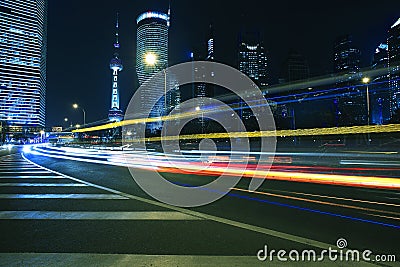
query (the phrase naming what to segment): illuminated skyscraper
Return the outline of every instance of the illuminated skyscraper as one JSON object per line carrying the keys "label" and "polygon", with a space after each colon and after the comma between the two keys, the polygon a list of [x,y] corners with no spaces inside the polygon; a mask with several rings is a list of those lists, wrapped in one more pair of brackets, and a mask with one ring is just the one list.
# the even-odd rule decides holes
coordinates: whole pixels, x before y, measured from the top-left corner
{"label": "illuminated skyscraper", "polygon": [[[212,98],[214,95],[215,86],[212,84],[203,83],[199,83],[195,85],[195,93],[194,97],[197,98],[197,105],[200,107],[205,107],[205,101],[201,98]],[[214,31],[213,26],[211,23],[209,26],[209,31],[206,39],[207,45],[207,55],[205,58],[206,61],[215,61],[214,54]],[[203,134],[208,123],[208,119],[204,117],[203,111],[200,109],[201,116],[199,116],[198,121],[200,125]],[[198,79],[202,79],[198,75],[197,69],[193,69],[193,75]],[[201,57],[196,55],[198,60],[205,60]],[[194,55],[192,55],[192,60],[194,60]],[[203,73],[202,71],[199,73]],[[213,74],[210,75],[213,76]]]}
{"label": "illuminated skyscraper", "polygon": [[[209,32],[206,39],[206,43],[207,53],[205,57],[203,53],[196,53],[196,55],[193,51],[191,54],[191,59],[192,61],[196,60],[201,61],[205,60],[208,61],[214,61],[214,32],[212,24],[210,24],[209,27]],[[194,96],[195,98],[204,97],[212,97],[213,95],[214,85],[202,83],[198,83],[194,92]],[[200,106],[204,104],[200,101]],[[199,77],[195,77],[199,79],[201,78]]]}
{"label": "illuminated skyscraper", "polygon": [[[161,12],[148,11],[138,16],[137,21],[137,35],[136,70],[140,86],[144,83],[156,73],[163,70],[168,67],[168,31],[170,23],[169,14],[159,13]],[[147,86],[145,90],[141,90],[141,110],[147,110],[151,109],[150,117],[159,117],[166,113],[166,98],[159,99],[159,96],[164,94],[167,83],[167,73],[164,72],[166,80],[157,82],[150,86]],[[157,124],[153,124],[151,130],[161,127],[161,122]],[[152,101],[157,101],[158,98],[159,100],[155,106],[150,106]],[[149,58],[151,58],[153,62],[149,62]]]}
{"label": "illuminated skyscraper", "polygon": [[360,50],[353,45],[352,39],[352,35],[345,35],[337,38],[334,45],[334,67],[336,73],[344,73],[348,74],[353,73],[357,73],[360,68],[360,60],[361,54]]}
{"label": "illuminated skyscraper", "polygon": [[249,77],[259,86],[263,86],[268,85],[267,64],[267,58],[265,49],[258,32],[247,32],[240,35],[239,45],[238,62],[238,69]]}
{"label": "illuminated skyscraper", "polygon": [[207,42],[207,60],[212,61],[214,61],[214,32],[212,24],[210,24],[209,29],[209,34]]}
{"label": "illuminated skyscraper", "polygon": [[[243,73],[247,75],[255,83],[259,86],[264,86],[268,85],[267,64],[267,57],[265,48],[261,39],[260,33],[258,31],[252,32],[249,31],[245,32],[241,32],[239,36],[238,53],[238,69]],[[256,118],[255,116],[248,107],[247,108],[242,99],[237,99],[240,104],[239,112],[239,116],[245,121]]]}
{"label": "illuminated skyscraper", "polygon": [[400,80],[399,82],[400,76],[400,17],[391,27],[388,32],[388,55],[389,77],[389,85],[391,93],[391,104],[390,106],[391,110],[391,114],[394,114],[400,107]]}
{"label": "illuminated skyscraper", "polygon": [[[142,84],[154,75],[155,73],[168,66],[168,40],[169,16],[170,15],[158,12],[148,11],[138,16],[137,21],[137,47],[136,56],[137,62],[136,67],[139,83]],[[146,55],[153,54],[157,63],[151,65],[146,62]]]}
{"label": "illuminated skyscraper", "polygon": [[5,121],[11,126],[33,128],[44,127],[45,121],[46,67],[47,35],[47,0],[1,0],[0,5],[0,116],[0,120]]}
{"label": "illuminated skyscraper", "polygon": [[111,60],[110,63],[110,68],[113,72],[112,85],[111,104],[111,108],[108,116],[110,121],[121,121],[123,118],[123,113],[120,109],[120,100],[119,89],[118,72],[122,71],[123,69],[122,61],[119,59],[119,55],[118,51],[120,47],[119,40],[119,23],[118,18],[117,16],[116,29],[116,35],[115,33],[116,40],[114,44],[115,51],[114,56]]}
{"label": "illuminated skyscraper", "polygon": [[[371,116],[370,120],[371,124],[378,124],[380,125],[390,120],[390,90],[388,90],[388,73],[385,71],[383,71],[381,75],[371,78],[373,79],[369,87],[370,108],[371,112]],[[371,69],[377,70],[387,70],[388,62],[388,48],[387,44],[381,43],[376,49],[373,58]]]}
{"label": "illuminated skyscraper", "polygon": [[334,70],[337,74],[336,79],[336,87],[340,89],[340,95],[334,101],[336,122],[335,123],[336,126],[346,126],[368,124],[367,99],[365,87],[360,86],[361,80],[360,65],[361,51],[353,44],[352,36],[347,34],[336,38],[334,45],[334,53],[333,57],[334,61]]}

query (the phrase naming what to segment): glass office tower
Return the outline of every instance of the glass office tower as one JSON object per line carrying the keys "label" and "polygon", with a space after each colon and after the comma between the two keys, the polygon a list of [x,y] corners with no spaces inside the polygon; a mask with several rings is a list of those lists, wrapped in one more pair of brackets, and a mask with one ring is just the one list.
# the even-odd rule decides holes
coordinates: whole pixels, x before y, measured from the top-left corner
{"label": "glass office tower", "polygon": [[389,77],[389,83],[391,95],[391,102],[390,109],[392,116],[400,107],[400,81],[399,83],[400,75],[400,17],[391,27],[388,32],[388,37],[387,41],[388,47],[388,55]]}
{"label": "glass office tower", "polygon": [[45,104],[46,82],[47,18],[47,0],[0,0],[0,115],[1,124],[6,124],[16,129],[21,128],[36,128],[45,126]]}
{"label": "glass office tower", "polygon": [[[163,70],[168,67],[168,39],[169,17],[170,15],[158,12],[148,11],[138,16],[137,21],[137,33],[136,70],[140,86],[152,77],[156,73]],[[164,73],[165,77],[164,81],[157,80],[150,86],[140,92],[141,104],[141,110],[151,110],[150,117],[158,117],[162,116],[166,113],[167,105],[165,96],[159,99],[159,95],[164,95],[167,85],[167,73]],[[152,132],[162,127],[161,121],[147,126]],[[152,102],[157,100],[158,98],[159,100],[155,106],[150,106]],[[152,58],[153,62],[149,62],[148,57]],[[144,116],[148,117],[145,113]]]}

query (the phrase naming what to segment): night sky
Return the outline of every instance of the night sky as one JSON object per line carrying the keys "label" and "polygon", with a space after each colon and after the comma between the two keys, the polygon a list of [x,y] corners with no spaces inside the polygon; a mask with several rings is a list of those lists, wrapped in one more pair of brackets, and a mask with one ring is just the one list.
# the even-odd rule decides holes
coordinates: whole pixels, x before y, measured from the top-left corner
{"label": "night sky", "polygon": [[[375,48],[386,39],[387,30],[400,16],[400,1],[394,0],[367,1],[351,0],[319,1],[268,1],[262,0],[228,1],[203,0],[199,1],[171,0],[171,23],[169,39],[169,65],[187,61],[191,51],[200,51],[205,55],[208,26],[212,21],[215,29],[215,51],[216,61],[236,67],[238,33],[242,30],[257,30],[261,32],[270,57],[270,69],[273,80],[277,80],[280,69],[290,50],[295,50],[307,57],[312,75],[322,75],[332,72],[333,44],[336,37],[348,33],[353,36],[354,44],[362,51],[362,67],[369,66]],[[121,109],[124,110],[138,85],[135,69],[136,39],[136,18],[140,13],[150,10],[167,12],[169,0],[119,0],[109,1],[87,0],[50,0],[48,14],[48,58],[47,65],[46,126],[65,125],[65,116],[74,124],[83,122],[82,112],[72,108],[73,103],[79,103],[86,111],[86,122],[92,122],[107,118],[111,95],[111,72],[109,62],[114,52],[113,48],[116,13],[118,10],[120,19],[120,56],[123,61],[124,69],[120,74]]]}

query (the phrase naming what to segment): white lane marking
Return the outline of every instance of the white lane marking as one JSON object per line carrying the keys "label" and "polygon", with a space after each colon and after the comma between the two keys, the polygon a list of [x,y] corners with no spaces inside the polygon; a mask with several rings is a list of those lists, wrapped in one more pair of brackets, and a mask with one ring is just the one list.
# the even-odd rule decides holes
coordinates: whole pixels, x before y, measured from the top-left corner
{"label": "white lane marking", "polygon": [[1,176],[0,174],[0,179],[50,179],[48,178],[55,179],[66,179],[62,176],[58,175],[13,175]]}
{"label": "white lane marking", "polygon": [[29,167],[33,167],[35,166],[29,163],[25,163],[27,162],[23,163],[16,164],[4,163],[0,162],[0,167],[11,167],[16,166]]}
{"label": "white lane marking", "polygon": [[202,218],[197,217],[185,214],[179,212],[169,211],[152,211],[118,212],[105,212],[81,211],[77,212],[73,211],[0,211],[0,219],[16,219],[20,220],[23,219],[34,220],[38,219],[51,220],[202,220]]}
{"label": "white lane marking", "polygon": [[2,160],[1,162],[5,163],[14,164],[24,163],[24,161],[22,160]]}
{"label": "white lane marking", "polygon": [[0,199],[126,199],[130,199],[126,197],[121,195],[111,194],[0,194]]}
{"label": "white lane marking", "polygon": [[153,200],[140,197],[125,193],[109,188],[84,181],[61,173],[47,168],[35,163],[27,158],[22,153],[22,157],[31,163],[39,167],[47,170],[75,181],[86,184],[90,186],[105,190],[109,192],[123,196],[127,198],[139,201],[145,203],[164,208],[205,219],[221,223],[243,229],[272,236],[306,245],[324,249],[328,249],[336,246],[335,245],[315,240],[281,232],[274,230],[232,220],[187,209],[173,206]]}
{"label": "white lane marking", "polygon": [[29,171],[30,172],[36,172],[40,171],[40,169],[36,167],[19,167],[1,168],[0,166],[0,173],[11,173],[9,172],[18,173],[23,172],[25,173]]}
{"label": "white lane marking", "polygon": [[31,171],[0,171],[1,174],[28,174],[32,173],[36,174],[43,173],[41,174],[45,173],[49,173],[48,171],[38,170],[35,170]]}
{"label": "white lane marking", "polygon": [[0,187],[88,187],[88,185],[77,183],[69,183],[65,184],[61,183],[60,184],[54,183],[0,183]]}

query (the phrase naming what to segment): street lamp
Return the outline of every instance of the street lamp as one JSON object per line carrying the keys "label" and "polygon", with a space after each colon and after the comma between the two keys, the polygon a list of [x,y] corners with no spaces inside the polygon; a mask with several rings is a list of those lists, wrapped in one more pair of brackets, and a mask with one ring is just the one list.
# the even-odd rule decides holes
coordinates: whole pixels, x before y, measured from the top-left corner
{"label": "street lamp", "polygon": [[[160,66],[156,63],[158,62],[157,55],[151,52],[149,52],[145,54],[144,59],[145,64],[149,66],[154,66],[159,71],[161,70]],[[164,115],[166,115],[167,109],[167,79],[166,70],[165,68],[161,68],[164,73]]]}
{"label": "street lamp", "polygon": [[[367,124],[369,127],[370,123],[370,105],[369,88],[370,78],[368,77],[364,77],[362,80],[362,84],[363,82],[366,86],[366,95],[367,113]],[[368,142],[370,142],[371,141],[369,132],[368,134]]]}
{"label": "street lamp", "polygon": [[369,85],[370,79],[369,77],[365,77],[362,79],[362,83],[366,84],[366,96],[367,112],[367,125],[371,124],[370,123],[370,106],[369,89]]}
{"label": "street lamp", "polygon": [[[83,126],[87,125],[86,124],[86,119],[85,116],[86,118],[86,113],[84,109],[82,108],[81,108],[83,112]],[[79,107],[79,105],[75,103],[74,105],[73,103],[73,108],[76,109],[80,108]]]}
{"label": "street lamp", "polygon": [[148,65],[153,66],[157,64],[157,56],[153,53],[149,52],[145,54],[145,63]]}

